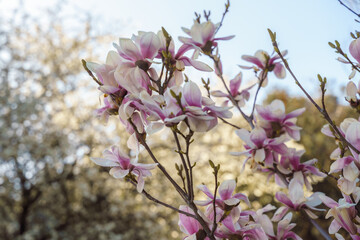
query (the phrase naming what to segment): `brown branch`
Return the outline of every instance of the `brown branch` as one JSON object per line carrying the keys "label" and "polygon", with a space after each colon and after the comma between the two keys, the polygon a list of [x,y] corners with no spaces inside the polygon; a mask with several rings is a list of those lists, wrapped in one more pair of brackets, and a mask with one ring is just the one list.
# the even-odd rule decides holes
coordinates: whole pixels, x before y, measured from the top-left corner
{"label": "brown branch", "polygon": [[150,156],[154,162],[158,164],[158,167],[166,177],[172,184],[178,192],[185,202],[188,202],[187,195],[183,190],[169,174],[159,161],[157,159],[153,153],[150,148],[145,141],[144,138],[143,134],[140,134],[136,126],[129,117],[128,122],[130,123],[134,130],[138,139],[139,139],[141,143],[145,148]]}
{"label": "brown branch", "polygon": [[262,77],[263,78],[259,79],[259,84],[255,94],[255,96],[252,109],[251,113],[249,117],[252,121],[253,120],[254,110],[255,112],[255,107],[257,99],[257,97],[263,83],[267,77],[267,68],[263,74],[262,75],[261,73]]}
{"label": "brown branch", "polygon": [[360,14],[357,13],[345,4],[340,0],[338,0],[338,2],[352,13],[356,15],[358,17],[360,17]]}
{"label": "brown branch", "polygon": [[[189,169],[185,160],[185,158],[183,154],[179,140],[177,134],[174,130],[172,130],[177,147],[177,152],[179,155],[181,159],[182,163],[183,164],[186,176],[187,183],[187,187],[189,195],[189,199],[192,199],[191,183],[190,178]],[[191,167],[190,164],[189,167]]]}
{"label": "brown branch", "polygon": [[[163,202],[157,199],[147,192],[147,191],[144,190],[140,193],[142,194],[148,199],[151,201],[152,201],[157,204],[164,206],[177,212],[193,218],[196,219],[196,216],[190,213],[188,213],[174,207],[169,204]],[[135,180],[128,179],[129,182],[136,187],[137,185],[137,183],[133,181]]]}
{"label": "brown branch", "polygon": [[241,128],[235,125],[220,117],[218,117],[221,121],[222,119],[222,122],[231,126],[237,129],[241,129]]}

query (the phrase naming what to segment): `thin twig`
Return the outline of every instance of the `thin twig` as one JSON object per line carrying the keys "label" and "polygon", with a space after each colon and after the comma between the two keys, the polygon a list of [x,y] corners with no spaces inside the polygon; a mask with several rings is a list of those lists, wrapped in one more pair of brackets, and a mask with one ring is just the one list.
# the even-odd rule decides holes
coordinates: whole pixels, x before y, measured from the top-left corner
{"label": "thin twig", "polygon": [[307,215],[306,216],[311,223],[319,232],[324,238],[324,239],[328,240],[332,240],[332,239],[328,233],[313,219],[304,211],[303,213],[302,211],[303,215]]}
{"label": "thin twig", "polygon": [[216,230],[217,226],[216,219],[216,198],[218,186],[217,172],[218,174],[217,170],[214,169],[215,186],[214,193],[213,205],[214,217],[212,231],[212,233],[213,235]]}
{"label": "thin twig", "polygon": [[[172,206],[157,199],[148,193],[148,192],[144,190],[140,193],[142,194],[148,199],[160,205],[164,206],[177,212],[193,218],[196,219],[196,216],[190,213],[183,211]],[[130,179],[128,181],[136,187],[137,185],[137,183]]]}
{"label": "thin twig", "polygon": [[347,9],[358,17],[360,17],[360,14],[356,13],[356,12],[346,5],[340,0],[337,1]]}
{"label": "thin twig", "polygon": [[189,152],[191,141],[191,137],[192,137],[194,133],[189,127],[189,133],[186,137],[185,139],[186,143],[186,150],[185,154],[187,162],[189,167],[190,175],[190,187],[189,191],[190,195],[190,201],[193,201],[194,199],[194,194],[193,179],[193,175],[192,171],[193,167],[191,164],[190,158],[189,156]]}
{"label": "thin twig", "polygon": [[136,135],[149,154],[152,159],[155,163],[158,163],[158,167],[168,179],[172,184],[190,208],[194,211],[196,218],[196,219],[200,224],[207,235],[211,240],[216,240],[214,236],[212,234],[211,236],[211,231],[208,226],[206,222],[204,220],[199,214],[196,205],[188,200],[188,196],[184,191],[175,181],[169,174],[166,170],[156,158],[152,152],[150,148],[145,141],[142,134],[139,133],[136,126],[129,117],[128,121],[131,125],[135,131]]}
{"label": "thin twig", "polygon": [[141,143],[145,148],[154,162],[158,164],[158,167],[163,173],[166,177],[172,184],[178,192],[183,199],[184,201],[188,203],[187,195],[184,191],[169,174],[159,161],[157,159],[152,152],[150,148],[145,141],[142,135],[143,134],[140,134],[136,126],[132,121],[131,119],[128,119],[129,124],[130,123],[134,130],[137,136]]}
{"label": "thin twig", "polygon": [[223,121],[221,122],[225,122],[224,123],[229,125],[237,129],[241,129],[241,128],[235,125],[220,117],[217,117],[221,120]]}
{"label": "thin twig", "polygon": [[228,0],[226,4],[225,5],[225,10],[223,14],[219,25],[217,29],[216,30],[214,35],[217,33],[222,26],[224,19],[226,15],[229,10],[230,5],[230,1]]}
{"label": "thin twig", "polygon": [[189,169],[185,160],[181,147],[177,134],[174,130],[172,130],[177,147],[178,148],[177,152],[179,155],[181,159],[182,163],[183,164],[186,176],[187,185],[188,193],[190,194],[189,199],[193,198],[190,196],[192,195],[190,177],[189,173]]}
{"label": "thin twig", "polygon": [[255,107],[257,99],[258,94],[261,88],[263,83],[267,77],[267,68],[263,74],[261,74],[262,76],[262,78],[260,79],[258,87],[256,91],[254,100],[252,110],[250,116],[249,116],[251,120],[253,120],[254,110],[255,112]]}

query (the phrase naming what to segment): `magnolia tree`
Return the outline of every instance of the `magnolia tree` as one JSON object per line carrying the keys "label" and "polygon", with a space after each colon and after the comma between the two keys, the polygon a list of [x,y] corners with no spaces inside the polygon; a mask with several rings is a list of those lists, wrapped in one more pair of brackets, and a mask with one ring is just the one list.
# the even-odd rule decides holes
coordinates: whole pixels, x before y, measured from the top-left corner
{"label": "magnolia tree", "polygon": [[[183,28],[187,37],[178,37],[182,44],[179,48],[175,47],[173,37],[163,28],[157,33],[140,31],[131,38],[120,38],[119,43],[114,45],[116,51],[109,51],[105,65],[83,61],[84,68],[98,85],[103,97],[104,106],[96,110],[95,114],[106,122],[110,116],[117,116],[130,135],[127,144],[129,149],[124,150],[115,145],[103,151],[103,157],[93,157],[92,161],[101,166],[110,168],[110,175],[127,181],[136,187],[137,191],[150,200],[179,213],[179,227],[188,239],[302,239],[292,230],[296,224],[291,222],[293,213],[300,213],[315,226],[325,239],[332,239],[332,234],[338,239],[346,239],[345,232],[353,239],[360,239],[360,187],[358,187],[360,163],[360,120],[347,117],[338,127],[327,112],[325,101],[326,79],[318,75],[322,97],[321,105],[317,104],[303,87],[292,71],[285,57],[288,51],[279,51],[275,33],[269,30],[269,35],[274,47],[274,54],[270,55],[264,50],[257,51],[254,56],[245,55],[241,58],[249,63],[241,68],[253,71],[258,81],[247,88],[242,88],[242,76],[241,72],[228,82],[223,75],[223,67],[219,51],[220,41],[230,40],[234,36],[218,37],[217,33],[231,4],[227,1],[221,21],[215,25],[210,19],[210,14],[205,12],[203,19],[198,13],[191,28]],[[239,151],[228,154],[246,157],[243,166],[249,165],[252,170],[265,174],[283,189],[275,194],[275,198],[283,205],[278,208],[269,204],[259,209],[253,209],[246,195],[235,191],[237,183],[233,178],[219,183],[220,165],[208,160],[214,176],[215,189],[209,189],[206,185],[195,183],[193,177],[197,170],[194,162],[189,155],[195,134],[210,132],[220,121],[230,125],[239,138]],[[329,123],[321,129],[324,134],[334,139],[338,146],[329,157],[333,161],[329,171],[317,168],[317,160],[299,161],[304,152],[290,147],[289,141],[301,139],[300,127],[296,125],[297,117],[305,112],[305,107],[286,114],[284,103],[276,99],[266,106],[256,104],[259,91],[265,86],[269,78],[285,78],[286,70],[290,73],[298,86]],[[163,166],[163,161],[172,161],[168,159],[159,159],[154,153],[149,142],[152,134],[162,129],[171,133],[175,143],[175,147],[181,164],[174,164],[179,177],[175,177]],[[155,170],[163,175],[164,181],[169,181],[174,188],[168,191],[176,191],[183,201],[183,205],[173,206],[150,194],[145,183]],[[342,56],[339,61],[352,67],[351,79],[360,69],[360,33],[350,34],[354,38],[349,47],[349,51],[354,60],[343,51],[337,41],[329,44]],[[202,80],[206,95],[203,95],[198,84],[187,77],[183,72],[187,67],[204,72],[213,72],[224,87],[216,90],[210,89],[210,81]],[[336,179],[338,184],[330,187],[338,188],[342,195],[341,199],[333,199],[320,192],[312,192],[313,177],[320,178],[332,177]],[[346,99],[352,108],[360,113],[360,87],[350,80],[346,88]],[[239,112],[248,124],[248,128],[240,128],[232,119],[231,108]],[[322,229],[316,221],[321,211],[327,211],[326,218],[333,219],[327,230]],[[153,162],[145,163],[137,157],[142,150],[148,153]],[[213,63],[212,67],[197,59],[201,55],[210,59]],[[195,196],[195,185],[204,195]],[[250,92],[254,93],[253,102],[249,102]],[[241,152],[240,144],[246,149]],[[124,152],[130,152],[131,157]]]}

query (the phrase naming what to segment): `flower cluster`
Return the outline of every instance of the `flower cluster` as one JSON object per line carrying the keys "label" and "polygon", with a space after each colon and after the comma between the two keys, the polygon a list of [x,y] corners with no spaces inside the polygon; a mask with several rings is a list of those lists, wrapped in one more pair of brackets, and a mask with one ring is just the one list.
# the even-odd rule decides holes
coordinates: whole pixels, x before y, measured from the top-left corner
{"label": "flower cluster", "polygon": [[[120,38],[119,43],[113,45],[117,51],[109,51],[105,64],[86,62],[85,69],[98,84],[105,104],[94,113],[106,122],[110,115],[116,115],[129,133],[128,147],[136,157],[132,158],[114,146],[103,152],[103,158],[92,158],[93,162],[104,167],[111,167],[110,174],[116,178],[123,178],[137,186],[137,190],[149,199],[179,212],[179,227],[188,240],[203,239],[211,240],[222,239],[242,239],[255,240],[272,239],[281,240],[301,238],[291,230],[296,226],[291,221],[293,211],[304,215],[312,222],[318,218],[317,212],[327,210],[317,206],[323,205],[329,208],[326,218],[333,218],[328,232],[340,239],[345,239],[338,231],[341,227],[354,239],[360,239],[360,220],[357,208],[360,200],[359,176],[360,172],[360,119],[346,118],[337,127],[327,112],[324,99],[320,107],[304,89],[296,78],[296,82],[329,123],[323,127],[322,132],[326,135],[335,139],[338,146],[331,154],[330,159],[334,160],[329,171],[319,170],[316,158],[305,161],[301,158],[305,152],[291,147],[291,143],[301,139],[301,127],[297,126],[297,117],[305,112],[305,107],[287,113],[284,102],[276,99],[266,106],[256,104],[257,96],[261,88],[266,86],[269,74],[273,71],[276,77],[281,79],[286,77],[284,62],[287,69],[290,67],[284,58],[288,51],[281,52],[278,48],[275,34],[269,31],[276,53],[271,55],[262,50],[257,51],[254,56],[244,55],[242,59],[254,65],[240,67],[253,70],[259,81],[244,88],[242,73],[237,74],[228,84],[223,74],[223,67],[219,52],[219,40],[230,40],[234,36],[224,37],[215,36],[223,22],[214,24],[205,13],[206,22],[202,22],[197,18],[190,29],[182,28],[188,36],[179,38],[182,45],[176,50],[174,40],[164,28],[157,33],[149,32],[140,32],[131,38]],[[244,151],[231,154],[244,157],[243,170],[248,162],[252,170],[267,174],[269,180],[273,177],[282,190],[275,194],[275,199],[283,206],[276,208],[270,204],[260,209],[251,209],[251,204],[246,195],[236,192],[236,180],[229,180],[219,183],[217,179],[220,167],[209,161],[212,168],[216,186],[214,193],[204,184],[197,187],[208,197],[204,200],[195,200],[193,171],[195,166],[189,156],[189,149],[195,133],[209,131],[218,125],[218,119],[235,128],[235,132],[242,141]],[[165,128],[173,133],[181,165],[176,164],[176,169],[182,181],[182,188],[156,157],[147,142],[151,134]],[[151,176],[151,171],[157,166],[187,204],[174,207],[151,196],[144,188],[144,178]],[[210,90],[210,82],[203,81],[208,96],[204,96],[196,80],[191,80],[183,73],[187,66],[206,73],[214,70],[198,58],[201,54],[213,61],[215,74],[224,86],[223,89]],[[321,192],[313,191],[312,185],[314,178],[321,179],[328,176],[335,178],[343,197],[336,201]],[[339,43],[330,45],[346,58],[339,61],[352,65],[353,71],[360,71],[360,33],[358,33],[348,50],[358,63],[353,63],[341,49]],[[360,113],[360,87],[350,80],[346,88],[346,99],[355,110]],[[229,110],[233,107],[237,109],[249,125],[250,131],[227,121],[234,114]],[[138,163],[138,156],[141,148],[145,148],[154,163],[150,164]],[[249,114],[245,111],[250,98],[251,90],[257,88]],[[326,81],[319,76],[320,86],[324,97]],[[220,98],[223,102],[219,105],[212,97]],[[326,239],[331,238],[321,229],[321,233]],[[275,210],[271,219],[268,215]],[[352,72],[350,79],[355,76]]]}
{"label": "flower cluster", "polygon": [[[218,193],[219,197],[215,197],[205,185],[200,185],[199,189],[207,196],[206,200],[195,201],[196,205],[206,206],[205,212],[201,213],[206,221],[209,229],[215,229],[214,234],[217,239],[291,239],[302,239],[291,230],[295,225],[290,223],[292,217],[291,213],[283,217],[276,221],[279,217],[275,215],[272,221],[265,213],[277,209],[270,205],[256,211],[248,210],[241,210],[240,201],[244,201],[250,207],[250,202],[244,194],[238,193],[233,194],[236,187],[236,180],[226,180],[219,186]],[[185,239],[197,239],[196,236],[200,235],[203,230],[202,226],[195,220],[191,217],[180,214],[179,224],[180,228],[187,236]],[[186,206],[180,206],[180,210],[193,214],[193,211]],[[274,232],[273,226],[275,222],[278,222],[276,235]]]}

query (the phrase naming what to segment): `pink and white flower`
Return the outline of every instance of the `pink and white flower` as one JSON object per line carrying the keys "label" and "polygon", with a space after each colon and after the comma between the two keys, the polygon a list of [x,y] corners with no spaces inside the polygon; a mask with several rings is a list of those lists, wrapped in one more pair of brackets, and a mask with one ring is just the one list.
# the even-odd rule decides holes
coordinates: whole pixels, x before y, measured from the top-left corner
{"label": "pink and white flower", "polygon": [[[278,166],[277,164],[278,169],[282,174],[286,175],[290,175],[294,173],[301,174],[302,176],[302,180],[307,188],[308,190],[312,190],[312,186],[308,179],[312,177],[313,175],[321,177],[326,177],[327,175],[321,172],[318,168],[314,166],[317,162],[317,159],[312,159],[305,162],[301,163],[300,158],[306,151],[296,151],[296,149],[288,149],[287,154],[282,155],[280,159]],[[281,186],[285,187],[279,177],[275,178],[277,183]]]}
{"label": "pink and white flower", "polygon": [[339,203],[330,198],[324,195],[319,197],[325,205],[330,208],[326,216],[326,218],[333,217],[334,219],[329,227],[329,233],[332,234],[337,233],[340,228],[344,229],[348,232],[353,235],[357,233],[357,227],[354,223],[353,221],[357,215],[355,207],[356,204],[351,202],[351,201],[348,197],[339,199]]}
{"label": "pink and white flower", "polygon": [[260,126],[266,131],[268,137],[271,138],[277,137],[283,134],[283,133],[287,133],[290,137],[296,140],[300,140],[300,132],[301,128],[296,125],[296,118],[304,112],[306,108],[301,108],[293,111],[287,114],[285,112],[285,106],[283,102],[277,99],[272,101],[270,105],[264,106],[256,105],[256,110],[259,116],[259,120],[256,124]]}
{"label": "pink and white flower", "polygon": [[217,41],[222,40],[229,40],[233,38],[235,36],[230,36],[218,38],[215,38],[216,31],[220,23],[216,24],[215,24],[210,21],[199,23],[198,21],[194,20],[194,25],[190,28],[192,29],[182,28],[184,32],[190,36],[191,37],[179,37],[179,40],[183,43],[190,46],[198,51],[203,51],[201,52],[209,53],[212,51],[212,47],[216,47],[217,45]]}
{"label": "pink and white flower", "polygon": [[[215,202],[216,206],[217,206],[224,210],[232,206],[237,206],[240,202],[240,200],[242,200],[249,205],[250,205],[250,203],[248,199],[245,194],[239,193],[233,194],[234,191],[236,187],[236,183],[235,180],[227,180],[222,183],[218,189],[219,197],[216,197]],[[210,204],[214,201],[214,196],[212,192],[204,185],[199,185],[198,187],[202,192],[208,196],[208,200],[199,201],[195,201],[196,204],[202,206],[206,206]]]}
{"label": "pink and white flower", "polygon": [[[195,219],[191,217],[180,213],[179,216],[179,220],[178,224],[180,228],[181,231],[187,235],[188,236],[183,239],[185,240],[195,240],[197,239],[196,235],[202,228],[201,224]],[[179,210],[192,214],[194,214],[194,212],[190,207],[183,205],[182,204],[179,208]],[[207,237],[203,240],[209,240],[209,238]]]}
{"label": "pink and white flower", "polygon": [[303,180],[302,173],[296,172],[293,178],[290,182],[288,187],[289,191],[288,196],[282,192],[277,192],[275,196],[277,200],[284,204],[285,206],[280,207],[276,212],[273,217],[272,221],[279,221],[287,212],[287,211],[291,209],[295,211],[298,211],[302,209],[312,218],[318,218],[311,210],[323,211],[320,209],[314,208],[321,204],[320,196],[325,195],[320,192],[315,192],[309,197],[304,196],[303,184]]}
{"label": "pink and white flower", "polygon": [[360,63],[360,40],[359,38],[354,40],[353,40],[350,45],[349,48],[350,54],[351,54],[353,58],[355,58],[358,63]]}
{"label": "pink and white flower", "polygon": [[144,178],[152,175],[150,171],[155,168],[158,164],[146,164],[138,163],[138,158],[132,159],[124,153],[116,146],[112,146],[110,150],[103,150],[103,158],[90,158],[94,163],[100,166],[107,167],[111,167],[109,174],[116,178],[125,178],[128,174],[133,174],[138,177],[137,180],[137,190],[140,194],[143,190],[144,186]]}
{"label": "pink and white flower", "polygon": [[138,67],[144,71],[146,71],[151,67],[152,61],[157,55],[160,48],[160,39],[155,33],[151,32],[139,32],[138,36],[133,35],[132,39],[124,38],[119,38],[119,45],[114,43],[114,46],[117,50],[120,56],[124,59],[124,63],[122,67]]}
{"label": "pink and white flower", "polygon": [[[245,106],[245,102],[249,100],[250,96],[249,90],[256,85],[252,85],[240,91],[240,87],[242,82],[242,74],[241,72],[235,76],[232,80],[230,80],[229,88],[231,96],[234,98],[240,108]],[[230,95],[220,90],[214,90],[216,91],[211,91],[211,95],[215,97],[225,97],[229,99],[230,99]],[[224,103],[227,104],[229,100],[228,100]]]}
{"label": "pink and white flower", "polygon": [[[258,50],[255,54],[254,56],[247,55],[243,55],[242,58],[244,60],[252,63],[256,66],[246,67],[248,66],[239,66],[245,69],[253,69],[256,71],[260,71],[261,69],[261,75],[266,72],[265,71],[265,70],[269,72],[274,72],[276,77],[280,79],[281,79],[285,78],[286,74],[285,68],[281,62],[282,61],[276,61],[280,59],[280,56],[276,54],[275,56],[271,57],[269,55],[266,51],[260,50]],[[282,54],[284,57],[287,53],[287,51],[283,51]]]}
{"label": "pink and white flower", "polygon": [[243,155],[248,156],[244,163],[245,164],[248,160],[252,160],[251,165],[253,168],[257,166],[258,163],[263,164],[266,166],[272,167],[274,162],[277,158],[278,154],[285,154],[287,151],[287,146],[283,143],[287,140],[284,135],[277,138],[269,139],[266,135],[264,128],[256,127],[250,132],[244,129],[239,129],[234,132],[245,142],[244,148],[245,146],[246,151],[237,153],[231,153],[234,155],[239,155],[237,156]]}

